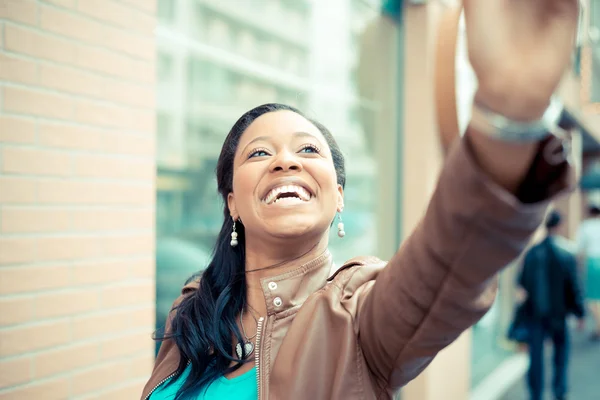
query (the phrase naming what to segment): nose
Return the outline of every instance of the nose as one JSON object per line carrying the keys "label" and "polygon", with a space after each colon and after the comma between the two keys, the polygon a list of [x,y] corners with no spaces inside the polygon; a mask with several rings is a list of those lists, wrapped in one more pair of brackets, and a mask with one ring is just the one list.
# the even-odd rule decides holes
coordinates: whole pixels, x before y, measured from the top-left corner
{"label": "nose", "polygon": [[284,172],[293,171],[298,172],[302,170],[302,165],[294,154],[288,151],[282,151],[274,158],[272,163],[270,167],[270,172],[277,172],[281,171]]}

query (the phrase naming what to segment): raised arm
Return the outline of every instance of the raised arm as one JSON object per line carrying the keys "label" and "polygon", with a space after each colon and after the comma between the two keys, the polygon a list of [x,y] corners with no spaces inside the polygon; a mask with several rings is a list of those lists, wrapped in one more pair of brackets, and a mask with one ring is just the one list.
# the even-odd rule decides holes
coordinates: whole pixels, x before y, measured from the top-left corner
{"label": "raised arm", "polygon": [[[482,125],[472,123],[464,139],[453,148],[449,155],[424,219],[381,273],[370,290],[366,290],[358,316],[359,338],[367,363],[384,390],[394,390],[414,378],[430,363],[434,356],[480,318],[493,303],[496,290],[495,274],[521,253],[542,221],[549,202],[557,193],[570,186],[573,178],[567,161],[555,162],[546,150],[561,147],[557,138],[526,142],[500,139],[481,129]],[[464,1],[471,62],[479,80],[479,88],[475,100],[478,107],[509,119],[513,123],[534,121],[541,118],[569,62],[577,26],[578,0],[513,1],[507,0]]]}

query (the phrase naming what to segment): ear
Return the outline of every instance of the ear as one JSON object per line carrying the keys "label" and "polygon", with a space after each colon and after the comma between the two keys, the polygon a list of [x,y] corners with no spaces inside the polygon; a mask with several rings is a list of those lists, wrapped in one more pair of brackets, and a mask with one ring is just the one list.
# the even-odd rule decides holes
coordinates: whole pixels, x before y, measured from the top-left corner
{"label": "ear", "polygon": [[237,214],[237,209],[235,199],[232,191],[228,194],[227,201],[228,207],[230,211],[230,214],[234,221],[238,220],[239,216],[238,212]]}
{"label": "ear", "polygon": [[338,212],[342,212],[344,208],[344,190],[342,186],[338,184],[337,186],[338,190],[338,194],[337,209]]}

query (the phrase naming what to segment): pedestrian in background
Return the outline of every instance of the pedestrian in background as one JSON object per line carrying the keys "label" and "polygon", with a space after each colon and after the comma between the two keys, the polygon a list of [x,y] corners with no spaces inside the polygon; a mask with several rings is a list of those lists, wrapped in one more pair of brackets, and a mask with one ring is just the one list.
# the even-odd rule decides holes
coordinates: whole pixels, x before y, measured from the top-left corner
{"label": "pedestrian in background", "polygon": [[595,341],[600,341],[600,206],[596,205],[591,205],[589,209],[590,218],[584,221],[580,227],[577,240],[580,253],[582,257],[586,273],[586,297],[588,301],[590,310],[595,322],[594,331],[592,334],[591,339]]}
{"label": "pedestrian in background", "polygon": [[577,274],[577,253],[574,245],[557,233],[561,223],[561,215],[556,211],[552,211],[546,220],[547,236],[542,242],[532,247],[526,255],[519,280],[519,284],[526,293],[526,299],[523,307],[528,327],[527,340],[530,357],[530,366],[528,374],[528,383],[531,400],[542,400],[544,391],[544,343],[548,337],[552,340],[554,348],[553,366],[554,370],[552,389],[556,400],[566,399],[567,389],[567,375],[570,344],[567,323],[568,314],[573,314],[579,318],[579,325],[582,330],[585,310],[583,298],[580,289]]}

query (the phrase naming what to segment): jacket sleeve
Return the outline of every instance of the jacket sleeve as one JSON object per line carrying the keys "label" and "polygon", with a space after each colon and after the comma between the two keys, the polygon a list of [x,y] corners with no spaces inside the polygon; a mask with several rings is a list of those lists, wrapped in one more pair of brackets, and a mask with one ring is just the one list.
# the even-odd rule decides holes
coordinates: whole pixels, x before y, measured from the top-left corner
{"label": "jacket sleeve", "polygon": [[[566,161],[559,165],[549,167],[542,156],[542,147],[522,185],[536,185],[536,192],[525,190],[524,200],[512,195],[493,183],[476,165],[467,139],[461,139],[451,150],[424,218],[368,289],[363,290],[357,320],[360,345],[370,370],[384,390],[394,390],[406,384],[424,370],[437,354],[485,314],[494,301],[497,287],[496,273],[521,253],[542,221],[550,198],[568,186],[571,169]],[[539,168],[549,169],[540,181]],[[543,181],[552,176],[552,181]]]}
{"label": "jacket sleeve", "polygon": [[578,272],[578,265],[576,255],[570,255],[569,260],[570,260],[567,271],[566,288],[565,287],[569,311],[573,313],[577,317],[582,319],[585,315],[585,307]]}
{"label": "jacket sleeve", "polygon": [[150,378],[146,383],[142,391],[141,400],[144,400],[147,396],[161,381],[165,377],[169,375],[177,369],[179,362],[179,352],[174,341],[170,338],[172,321],[178,306],[186,296],[180,295],[174,302],[167,317],[164,328],[161,331],[157,332],[158,337],[167,336],[161,342],[160,346]]}

